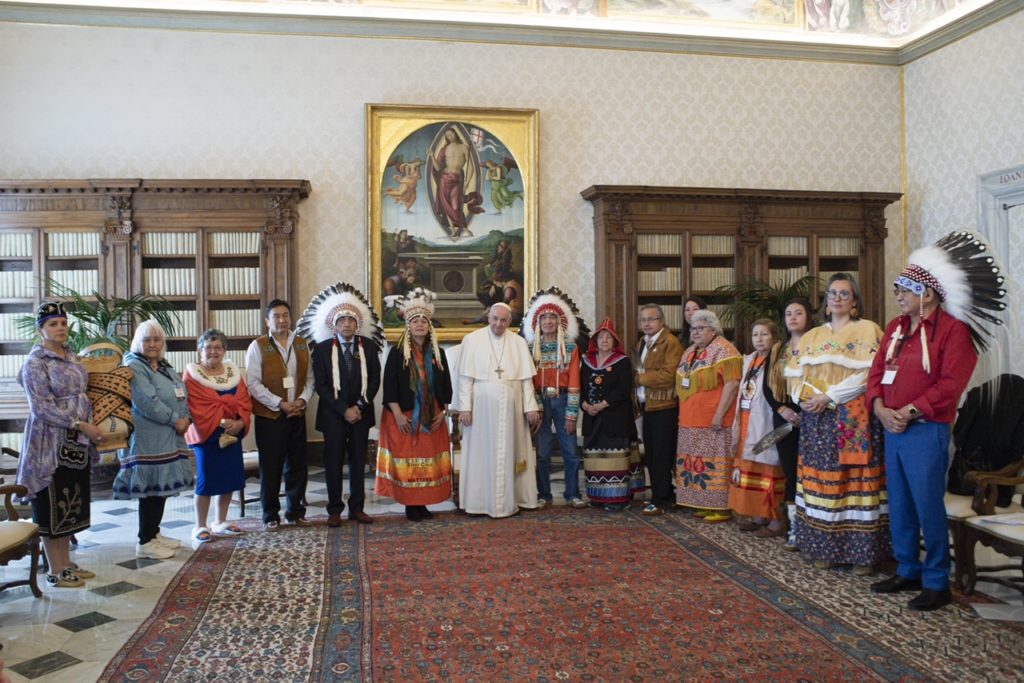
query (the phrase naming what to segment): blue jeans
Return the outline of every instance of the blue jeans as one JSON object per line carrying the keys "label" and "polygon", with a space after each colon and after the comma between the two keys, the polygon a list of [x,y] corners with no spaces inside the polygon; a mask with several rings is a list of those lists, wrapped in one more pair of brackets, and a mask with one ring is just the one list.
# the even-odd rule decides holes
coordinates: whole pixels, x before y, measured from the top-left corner
{"label": "blue jeans", "polygon": [[[948,533],[944,498],[949,457],[950,424],[911,422],[902,434],[885,433],[885,457],[891,531],[895,558],[898,562],[897,574],[908,579],[920,579],[924,588],[946,590],[949,586],[950,561]],[[923,534],[926,560],[920,561],[919,540]]]}
{"label": "blue jeans", "polygon": [[551,427],[553,423],[564,462],[565,484],[564,496],[566,500],[580,497],[579,482],[579,474],[580,460],[575,433],[567,434],[565,428],[565,416],[568,397],[567,392],[554,397],[543,397],[542,403],[543,411],[542,421],[537,437],[537,464],[536,473],[539,498],[552,501],[552,496],[550,479],[552,438]]}

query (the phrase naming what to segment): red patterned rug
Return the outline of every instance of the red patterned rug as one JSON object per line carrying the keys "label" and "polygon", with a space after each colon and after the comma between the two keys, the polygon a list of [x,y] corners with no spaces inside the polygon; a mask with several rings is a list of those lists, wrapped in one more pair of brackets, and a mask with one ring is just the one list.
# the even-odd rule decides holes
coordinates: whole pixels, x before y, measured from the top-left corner
{"label": "red patterned rug", "polygon": [[449,512],[417,525],[396,517],[379,519],[371,526],[316,527],[222,539],[201,548],[171,582],[152,615],[110,663],[100,680],[437,681],[890,680],[1007,680],[1021,671],[1024,628],[976,618],[964,603],[927,615],[905,610],[906,596],[875,596],[866,589],[871,579],[833,571],[816,571],[797,554],[782,553],[780,543],[753,539],[729,525],[708,525],[680,513],[647,519],[634,512],[556,509],[493,521]]}

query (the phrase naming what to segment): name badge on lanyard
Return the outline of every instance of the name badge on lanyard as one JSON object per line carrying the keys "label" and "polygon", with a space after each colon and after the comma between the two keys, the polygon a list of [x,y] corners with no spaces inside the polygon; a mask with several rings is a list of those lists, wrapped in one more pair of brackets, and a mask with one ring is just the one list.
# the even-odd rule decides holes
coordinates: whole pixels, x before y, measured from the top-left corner
{"label": "name badge on lanyard", "polygon": [[295,380],[292,376],[287,376],[283,378],[283,387],[286,389],[293,389],[295,386]]}
{"label": "name badge on lanyard", "polygon": [[176,399],[185,399],[186,397],[185,391],[183,387],[176,386],[174,390]]}
{"label": "name badge on lanyard", "polygon": [[749,399],[741,399],[740,404],[741,411],[742,410],[749,410],[751,406],[751,400]]}
{"label": "name badge on lanyard", "polygon": [[889,385],[893,384],[897,373],[898,368],[890,368],[886,369],[881,380],[881,384],[885,385]]}
{"label": "name badge on lanyard", "polygon": [[689,377],[684,377],[681,382],[681,385],[683,389],[688,389],[690,385],[690,381]]}

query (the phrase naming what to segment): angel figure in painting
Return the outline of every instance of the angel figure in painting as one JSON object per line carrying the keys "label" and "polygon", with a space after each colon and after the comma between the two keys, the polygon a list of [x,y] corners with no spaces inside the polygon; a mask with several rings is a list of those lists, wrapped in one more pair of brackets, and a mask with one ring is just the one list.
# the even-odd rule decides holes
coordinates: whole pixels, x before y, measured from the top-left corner
{"label": "angel figure in painting", "polygon": [[400,154],[391,159],[387,166],[396,168],[398,172],[392,176],[394,182],[398,183],[398,187],[388,187],[383,190],[384,194],[392,198],[395,203],[404,206],[406,213],[414,213],[410,210],[417,198],[417,186],[421,178],[420,168],[424,162],[418,158],[405,162]]}
{"label": "angel figure in painting", "polygon": [[511,207],[516,199],[523,200],[523,194],[522,190],[512,190],[508,187],[513,181],[506,176],[514,168],[518,168],[514,160],[509,157],[504,157],[502,163],[498,164],[489,159],[484,161],[486,178],[491,184],[491,200],[497,214],[501,214],[504,208]]}

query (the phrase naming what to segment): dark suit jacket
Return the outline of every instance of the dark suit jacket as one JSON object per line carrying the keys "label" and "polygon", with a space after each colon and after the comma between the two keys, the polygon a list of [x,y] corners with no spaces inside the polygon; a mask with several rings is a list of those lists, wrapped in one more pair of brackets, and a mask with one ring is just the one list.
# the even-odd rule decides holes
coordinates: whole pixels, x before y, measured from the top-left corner
{"label": "dark suit jacket", "polygon": [[378,348],[371,340],[357,335],[353,338],[357,343],[358,353],[365,357],[367,368],[367,386],[365,402],[361,397],[361,375],[358,357],[354,359],[351,372],[346,372],[341,345],[338,349],[341,379],[341,387],[336,399],[334,395],[332,372],[332,354],[333,338],[316,344],[312,354],[315,388],[319,398],[316,422],[316,429],[321,432],[344,423],[344,412],[353,405],[358,405],[362,411],[362,419],[357,424],[368,429],[375,425],[375,414],[373,401],[380,387],[381,371]]}

